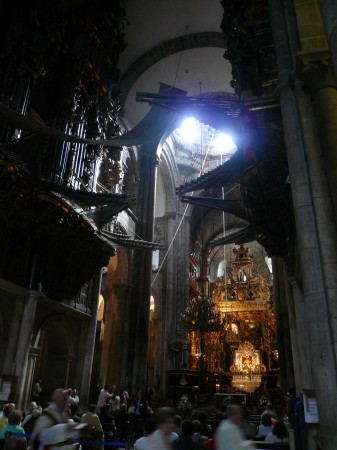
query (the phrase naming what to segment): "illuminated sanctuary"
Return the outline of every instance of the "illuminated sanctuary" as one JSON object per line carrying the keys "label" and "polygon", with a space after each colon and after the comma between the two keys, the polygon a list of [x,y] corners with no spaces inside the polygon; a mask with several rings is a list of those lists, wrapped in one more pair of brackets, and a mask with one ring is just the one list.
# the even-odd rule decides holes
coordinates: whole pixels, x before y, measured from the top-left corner
{"label": "illuminated sanctuary", "polygon": [[[262,276],[248,248],[242,244],[238,247],[233,248],[233,259],[223,276],[219,277],[211,284],[212,298],[216,309],[220,314],[222,325],[221,330],[205,333],[205,367],[211,378],[222,389],[228,388],[228,381],[231,380],[231,386],[245,392],[251,392],[260,387],[263,375],[268,371],[278,370],[276,331],[276,324],[274,306],[271,297],[271,288],[267,279]],[[200,337],[197,332],[190,333],[191,347],[190,356],[191,368],[196,369],[200,366]]]}
{"label": "illuminated sanctuary", "polygon": [[277,404],[280,415],[285,415],[284,395],[291,386],[316,412],[304,421],[305,450],[335,450],[337,407],[337,80],[337,5],[335,0],[169,0],[58,0],[26,2],[15,0],[0,3],[0,409],[7,401],[24,410],[30,401],[35,380],[42,380],[41,402],[46,405],[55,387],[77,388],[80,413],[97,400],[97,390],[106,384],[127,388],[128,393],[155,392],[156,404],[177,403],[186,391],[192,404],[202,401],[211,409],[216,391],[247,394],[247,399],[264,395]]}

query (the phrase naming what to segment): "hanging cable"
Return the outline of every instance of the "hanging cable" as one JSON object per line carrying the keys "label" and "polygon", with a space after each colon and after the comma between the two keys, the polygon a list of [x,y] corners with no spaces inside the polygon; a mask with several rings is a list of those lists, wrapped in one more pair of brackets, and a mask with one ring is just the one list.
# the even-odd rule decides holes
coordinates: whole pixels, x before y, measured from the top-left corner
{"label": "hanging cable", "polygon": [[[161,270],[166,259],[173,244],[184,219],[188,209],[190,205],[186,205],[186,206],[180,221],[172,239],[160,265],[157,270],[157,272],[151,284],[151,288],[153,286]],[[209,150],[209,146],[208,149],[204,159],[202,162],[202,166],[199,173],[199,177],[202,173],[203,167],[206,161],[207,155]],[[192,191],[191,196],[195,195]]]}
{"label": "hanging cable", "polygon": [[[176,71],[174,80],[173,85],[175,88],[178,75],[181,62],[183,50],[182,50],[179,55],[179,58]],[[187,25],[186,25],[184,37],[187,35],[188,30],[189,26]]]}

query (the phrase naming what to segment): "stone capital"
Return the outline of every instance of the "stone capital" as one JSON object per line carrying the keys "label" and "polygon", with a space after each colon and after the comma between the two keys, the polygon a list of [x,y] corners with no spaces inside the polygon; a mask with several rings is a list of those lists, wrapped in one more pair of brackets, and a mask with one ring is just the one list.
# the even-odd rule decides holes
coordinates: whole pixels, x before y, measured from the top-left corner
{"label": "stone capital", "polygon": [[295,85],[296,79],[296,75],[293,71],[287,70],[283,70],[279,75],[279,81],[275,89],[274,90],[274,94],[275,98],[279,100],[281,95],[284,90],[293,90]]}
{"label": "stone capital", "polygon": [[168,211],[167,213],[166,211],[165,218],[170,219],[171,219],[175,220],[177,215],[175,211]]}
{"label": "stone capital", "polygon": [[140,148],[139,153],[141,153],[142,157],[149,161],[156,167],[158,167],[160,163],[160,159],[157,154],[156,152],[150,151],[147,149]]}
{"label": "stone capital", "polygon": [[330,88],[337,89],[337,81],[335,76],[333,67],[330,59],[313,60],[307,59],[302,60],[301,77],[304,83],[311,91],[314,96],[318,91],[323,89]]}

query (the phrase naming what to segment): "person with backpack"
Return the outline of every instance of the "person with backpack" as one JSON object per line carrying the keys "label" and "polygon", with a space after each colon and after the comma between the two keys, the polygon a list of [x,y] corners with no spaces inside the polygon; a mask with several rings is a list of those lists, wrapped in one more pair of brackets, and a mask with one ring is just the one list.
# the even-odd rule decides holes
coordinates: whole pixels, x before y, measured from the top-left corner
{"label": "person with backpack", "polygon": [[68,390],[56,389],[52,395],[51,399],[51,403],[42,413],[36,422],[33,431],[31,439],[31,450],[39,450],[41,446],[48,446],[48,450],[59,450],[60,445],[62,445],[62,450],[74,450],[73,441],[77,438],[77,434],[74,430],[77,424],[73,423],[69,423],[67,415],[65,411],[67,405],[68,395]]}

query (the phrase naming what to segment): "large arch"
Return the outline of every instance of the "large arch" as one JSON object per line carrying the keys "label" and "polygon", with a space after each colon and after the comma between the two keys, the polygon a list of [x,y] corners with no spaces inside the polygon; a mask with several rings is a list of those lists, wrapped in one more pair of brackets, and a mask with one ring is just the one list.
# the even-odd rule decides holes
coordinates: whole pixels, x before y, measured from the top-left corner
{"label": "large arch", "polygon": [[226,43],[223,33],[217,32],[199,32],[201,33],[190,34],[177,37],[162,43],[143,54],[128,68],[121,78],[119,84],[119,89],[121,93],[120,99],[123,106],[124,105],[128,94],[132,86],[139,77],[148,69],[156,63],[170,55],[186,50],[205,47],[213,47],[225,49]]}
{"label": "large arch", "polygon": [[40,326],[32,340],[32,347],[40,350],[36,362],[34,374],[34,378],[41,378],[43,385],[41,396],[44,401],[48,401],[53,390],[57,387],[66,387],[73,383],[74,378],[75,351],[74,345],[77,341],[72,327],[67,317],[61,314],[56,314],[47,318]]}

